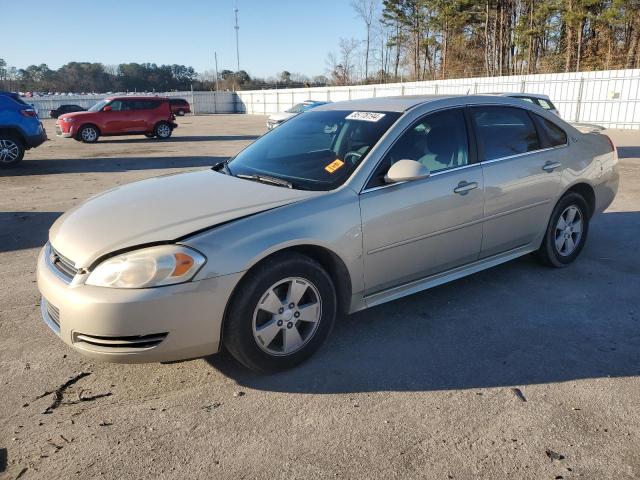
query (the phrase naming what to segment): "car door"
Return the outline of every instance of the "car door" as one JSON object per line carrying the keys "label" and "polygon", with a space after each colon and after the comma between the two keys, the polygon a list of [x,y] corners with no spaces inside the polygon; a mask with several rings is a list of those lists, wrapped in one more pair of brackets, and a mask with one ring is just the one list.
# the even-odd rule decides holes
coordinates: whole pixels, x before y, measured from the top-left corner
{"label": "car door", "polygon": [[481,258],[488,257],[515,249],[530,246],[545,230],[553,204],[561,188],[560,177],[561,165],[553,148],[547,148],[546,141],[534,122],[533,115],[523,108],[508,106],[473,106],[470,110],[478,142],[478,153],[483,170],[485,191],[483,234]]}
{"label": "car door", "polygon": [[[101,130],[103,134],[116,134],[125,132],[127,115],[125,109],[125,101],[121,100],[113,100],[103,108],[100,117],[102,120]],[[109,106],[111,110],[103,110]]]}
{"label": "car door", "polygon": [[[466,118],[462,109],[452,109],[429,114],[416,122],[400,136],[385,156],[360,196],[363,242],[365,295],[369,295],[477,260],[481,247],[483,204],[483,180],[481,166],[475,162],[475,153],[470,147]],[[423,163],[431,172],[428,178],[396,184],[385,184],[383,178],[391,165],[401,159],[411,159]]]}
{"label": "car door", "polygon": [[130,103],[130,107],[128,111],[127,126],[127,131],[133,133],[141,133],[149,130],[147,124],[149,120],[151,109],[158,104],[152,100],[135,100],[128,102]]}

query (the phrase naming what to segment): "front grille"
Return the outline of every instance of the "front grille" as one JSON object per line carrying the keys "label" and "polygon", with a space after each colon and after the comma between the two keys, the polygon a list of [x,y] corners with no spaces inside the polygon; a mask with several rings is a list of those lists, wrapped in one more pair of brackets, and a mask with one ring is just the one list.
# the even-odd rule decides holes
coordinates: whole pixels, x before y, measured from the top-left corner
{"label": "front grille", "polygon": [[52,266],[57,270],[64,276],[70,280],[72,280],[78,272],[78,270],[75,266],[74,262],[68,259],[56,251],[54,247],[50,245],[49,260]]}
{"label": "front grille", "polygon": [[60,314],[59,309],[50,303],[48,301],[44,300],[46,303],[46,311],[50,319],[54,322],[56,326],[60,327]]}
{"label": "front grille", "polygon": [[96,349],[102,351],[108,350],[116,352],[119,351],[126,352],[147,350],[157,346],[167,337],[168,333],[160,333],[147,335],[133,336],[98,336],[79,333],[75,333],[73,340],[75,344],[79,344],[89,349]]}
{"label": "front grille", "polygon": [[41,306],[41,314],[43,319],[49,328],[57,334],[60,335],[60,313],[58,308],[51,304],[43,297],[41,297],[40,308]]}

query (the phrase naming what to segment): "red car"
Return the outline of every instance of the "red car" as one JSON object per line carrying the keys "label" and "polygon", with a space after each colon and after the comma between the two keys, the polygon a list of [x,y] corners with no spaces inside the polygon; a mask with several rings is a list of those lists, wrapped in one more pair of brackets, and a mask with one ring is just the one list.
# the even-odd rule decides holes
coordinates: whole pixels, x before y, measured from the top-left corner
{"label": "red car", "polygon": [[95,143],[100,136],[134,135],[142,134],[150,138],[166,139],[170,137],[174,128],[178,128],[167,97],[135,96],[127,96],[125,97],[110,97],[102,100],[85,112],[77,112],[60,115],[56,123],[56,135],[71,138],[87,143]]}
{"label": "red car", "polygon": [[179,116],[183,116],[187,113],[191,113],[190,105],[185,99],[177,98],[171,98],[170,101],[171,108],[173,113]]}

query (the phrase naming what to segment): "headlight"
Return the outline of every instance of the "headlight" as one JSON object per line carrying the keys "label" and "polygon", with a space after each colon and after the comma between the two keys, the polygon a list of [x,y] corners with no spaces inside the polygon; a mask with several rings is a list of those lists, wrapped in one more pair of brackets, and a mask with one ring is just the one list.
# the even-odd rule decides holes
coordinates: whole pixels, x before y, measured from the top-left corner
{"label": "headlight", "polygon": [[76,120],[72,117],[66,117],[62,119],[64,122],[69,123],[73,122]]}
{"label": "headlight", "polygon": [[108,259],[98,265],[90,274],[86,281],[87,285],[116,288],[141,288],[154,287],[181,283],[191,280],[206,261],[203,255],[192,249],[177,245],[163,245],[128,252]]}

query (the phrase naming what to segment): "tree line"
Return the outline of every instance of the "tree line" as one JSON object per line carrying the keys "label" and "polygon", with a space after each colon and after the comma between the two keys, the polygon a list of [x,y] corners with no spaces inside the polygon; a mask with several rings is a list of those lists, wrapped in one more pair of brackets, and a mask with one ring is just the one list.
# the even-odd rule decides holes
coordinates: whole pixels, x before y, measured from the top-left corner
{"label": "tree line", "polygon": [[96,92],[103,93],[109,91],[158,91],[187,90],[197,78],[197,74],[193,68],[182,65],[158,65],[154,63],[125,63],[114,66],[106,66],[100,63],[80,62],[70,62],[57,69],[51,69],[45,64],[33,65],[20,69],[7,65],[5,60],[0,59],[0,89],[19,91],[58,92]]}
{"label": "tree line", "polygon": [[251,77],[246,71],[242,70],[236,72],[225,69],[216,74],[210,70],[199,74],[193,68],[182,65],[157,65],[153,63],[126,63],[113,66],[106,66],[100,63],[78,62],[70,62],[55,70],[51,69],[45,64],[33,65],[20,69],[7,65],[6,61],[0,58],[0,89],[25,92],[51,92],[98,93],[128,91],[151,92],[180,91],[189,90],[192,86],[196,90],[228,90],[274,88],[289,88],[327,85],[328,79],[322,75],[310,78],[305,75],[283,71],[274,76],[266,78]]}
{"label": "tree line", "polygon": [[640,0],[352,0],[353,13],[364,24],[366,35],[364,39],[341,38],[336,52],[330,53],[327,58],[327,69],[333,83],[376,82],[454,78],[629,68],[640,67]]}

